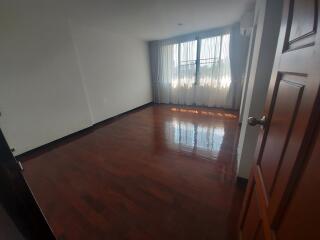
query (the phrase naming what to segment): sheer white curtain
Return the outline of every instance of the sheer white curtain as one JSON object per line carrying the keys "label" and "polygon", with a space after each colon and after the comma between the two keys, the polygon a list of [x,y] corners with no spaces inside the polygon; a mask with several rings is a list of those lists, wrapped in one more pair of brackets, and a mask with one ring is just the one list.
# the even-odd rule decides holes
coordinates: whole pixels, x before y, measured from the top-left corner
{"label": "sheer white curtain", "polygon": [[171,96],[170,103],[190,105],[194,103],[194,88],[196,72],[197,48],[197,41],[187,41],[189,42],[184,42],[180,44],[175,44],[178,51],[175,51],[175,69],[177,73],[176,78],[172,79],[171,85],[167,86],[167,87],[171,88]]}
{"label": "sheer white curtain", "polygon": [[154,101],[160,103],[168,103],[190,105],[197,105],[215,107],[232,108],[232,97],[229,91],[231,82],[229,50],[230,34],[224,34],[216,36],[176,42],[163,42],[155,46],[151,46],[151,51],[154,51],[151,55],[151,60],[154,90]]}
{"label": "sheer white curtain", "polygon": [[230,94],[231,74],[230,68],[229,47],[230,37],[229,33],[224,35],[210,38],[201,39],[200,55],[199,78],[199,82],[195,86],[195,91],[196,91],[194,103],[197,105],[203,105],[211,107],[215,107],[232,108],[232,95]]}

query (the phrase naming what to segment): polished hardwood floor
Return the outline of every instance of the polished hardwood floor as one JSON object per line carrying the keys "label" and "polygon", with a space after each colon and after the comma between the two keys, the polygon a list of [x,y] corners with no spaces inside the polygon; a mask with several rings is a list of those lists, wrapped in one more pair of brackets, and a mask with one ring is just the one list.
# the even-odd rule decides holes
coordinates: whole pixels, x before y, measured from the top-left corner
{"label": "polished hardwood floor", "polygon": [[87,130],[24,156],[24,175],[55,234],[57,239],[80,240],[96,239],[165,240],[171,239],[216,240],[237,240],[237,225],[244,189],[236,183],[236,163],[235,159],[239,127],[236,112],[205,108],[189,108],[166,105],[154,105],[119,118],[111,123],[99,124],[91,130]]}

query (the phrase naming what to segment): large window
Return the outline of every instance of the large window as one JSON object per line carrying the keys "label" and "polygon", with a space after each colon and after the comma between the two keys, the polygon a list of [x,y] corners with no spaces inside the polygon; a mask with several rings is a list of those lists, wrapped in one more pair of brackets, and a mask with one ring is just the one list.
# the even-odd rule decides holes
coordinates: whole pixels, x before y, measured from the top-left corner
{"label": "large window", "polygon": [[212,36],[210,31],[205,33],[184,36],[183,38],[189,40],[184,40],[180,37],[151,43],[150,47],[151,53],[151,60],[154,96],[155,102],[205,106],[231,108],[233,104],[234,92],[234,88],[230,88],[231,82],[230,57],[229,54],[230,34],[225,34]]}
{"label": "large window", "polygon": [[184,42],[180,44],[180,58],[179,71],[180,85],[191,87],[195,82],[196,80],[196,72],[197,52],[197,41],[187,41],[189,42]]}
{"label": "large window", "polygon": [[172,80],[172,88],[181,87],[187,87],[189,88],[195,85],[203,86],[207,86],[219,88],[228,88],[231,82],[230,72],[229,49],[230,34],[221,35],[207,38],[200,38],[197,40],[182,42],[173,45],[173,52],[174,72],[176,73]]}

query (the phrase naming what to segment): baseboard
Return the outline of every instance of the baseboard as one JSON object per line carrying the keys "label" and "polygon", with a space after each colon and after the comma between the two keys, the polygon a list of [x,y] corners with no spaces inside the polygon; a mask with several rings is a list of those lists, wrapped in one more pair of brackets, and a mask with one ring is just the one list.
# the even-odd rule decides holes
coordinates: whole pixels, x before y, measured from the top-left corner
{"label": "baseboard", "polygon": [[70,134],[55,140],[49,143],[45,144],[41,146],[28,151],[16,156],[16,159],[21,162],[23,162],[35,157],[56,147],[67,143],[74,140],[79,137],[87,134],[90,133],[96,129],[106,125],[110,124],[115,121],[130,114],[146,108],[153,105],[153,102],[149,102],[147,103],[127,111],[114,116],[110,118],[106,119],[86,128],[82,129],[81,130]]}
{"label": "baseboard", "polygon": [[97,128],[111,123],[118,119],[134,112],[136,112],[140,110],[144,109],[150,106],[154,105],[154,103],[152,102],[148,102],[150,103],[147,103],[132,109],[119,114],[114,116],[101,121],[94,124],[92,127]]}

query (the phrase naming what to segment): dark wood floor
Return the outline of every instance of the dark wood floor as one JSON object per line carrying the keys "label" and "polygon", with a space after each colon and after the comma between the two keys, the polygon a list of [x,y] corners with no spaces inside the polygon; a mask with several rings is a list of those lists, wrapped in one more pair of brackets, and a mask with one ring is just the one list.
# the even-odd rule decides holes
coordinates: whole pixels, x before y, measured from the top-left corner
{"label": "dark wood floor", "polygon": [[24,157],[24,175],[58,239],[87,240],[97,239],[166,240],[171,239],[216,240],[237,239],[237,222],[244,189],[235,183],[235,157],[238,134],[237,114],[233,112],[200,108],[182,108],[175,106],[157,105],[129,114],[109,124],[101,124],[93,129],[74,136]]}

